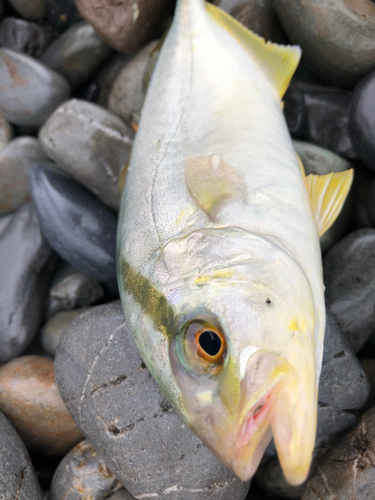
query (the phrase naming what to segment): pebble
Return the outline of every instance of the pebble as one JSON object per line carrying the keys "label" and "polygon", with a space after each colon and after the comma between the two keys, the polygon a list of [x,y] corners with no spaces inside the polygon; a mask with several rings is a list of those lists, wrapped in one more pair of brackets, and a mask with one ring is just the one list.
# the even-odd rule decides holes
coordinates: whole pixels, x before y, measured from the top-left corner
{"label": "pebble", "polygon": [[44,17],[46,13],[46,0],[8,0],[9,2],[20,15],[24,18],[34,20],[39,19]]}
{"label": "pebble", "polygon": [[287,43],[287,41],[277,17],[273,4],[273,0],[257,0],[253,1],[243,0],[215,0],[213,3],[231,15],[249,29],[269,41],[277,43]]}
{"label": "pebble", "polygon": [[0,216],[0,236],[6,228],[9,223],[13,217],[13,214],[8,214],[6,215]]}
{"label": "pebble", "polygon": [[0,114],[0,151],[5,148],[5,146],[9,143],[13,136],[13,129],[9,122],[5,119],[1,113]]}
{"label": "pebble", "polygon": [[359,82],[354,91],[351,108],[350,121],[350,132],[355,150],[359,157],[370,170],[375,171],[375,71],[373,71]]}
{"label": "pebble", "polygon": [[60,167],[93,193],[102,201],[113,209],[118,210],[120,203],[120,193],[118,182],[120,171],[127,164],[134,136],[134,131],[122,122],[120,118],[100,106],[81,100],[74,99],[67,102],[55,111],[40,131],[40,139],[45,151]]}
{"label": "pebble", "polygon": [[109,95],[108,106],[111,111],[118,114],[126,123],[139,123],[140,113],[145,99],[147,87],[147,83],[151,77],[152,71],[156,63],[160,48],[160,44],[157,40],[149,44],[132,59],[120,72],[114,82]]}
{"label": "pebble", "polygon": [[167,13],[167,9],[171,4],[170,0],[139,0],[136,2],[114,2],[111,0],[76,0],[76,4],[80,13],[95,29],[102,41],[120,52],[127,53],[133,53],[141,49],[145,43],[159,34],[163,25],[163,21],[166,17]]}
{"label": "pebble", "polygon": [[[325,175],[332,172],[341,172],[352,168],[352,164],[346,160],[326,149],[310,143],[301,141],[294,141],[294,147],[304,166],[306,175],[312,174]],[[333,225],[320,239],[320,244],[324,255],[331,247],[348,234],[352,220],[353,202],[353,196],[351,191],[339,216]]]}
{"label": "pebble", "polygon": [[10,421],[20,435],[27,447],[31,450],[39,452],[49,456],[61,456],[65,454],[74,446],[83,439],[83,435],[74,422],[63,403],[56,384],[54,370],[54,364],[52,360],[39,356],[24,356],[15,359],[0,367],[0,409]]}
{"label": "pebble", "polygon": [[47,156],[42,149],[39,142],[36,138],[24,136],[11,141],[0,153],[0,214],[3,214],[14,211],[31,199],[30,189],[28,179],[28,171],[30,166],[35,162],[43,161],[47,160]]}
{"label": "pebble", "polygon": [[110,469],[129,492],[137,498],[150,499],[156,497],[177,500],[207,499],[214,500],[245,500],[250,483],[243,483],[213,455],[203,444],[182,422],[167,402],[140,358],[134,342],[125,322],[120,304],[113,304],[96,307],[80,316],[71,323],[60,344],[55,363],[56,377],[61,394],[75,420]]}
{"label": "pebble", "polygon": [[108,497],[108,500],[135,500],[135,497],[134,497],[126,490],[123,489],[113,494]]}
{"label": "pebble", "polygon": [[53,270],[54,257],[50,247],[42,234],[34,205],[29,203],[18,210],[7,223],[0,235],[0,330],[0,363],[5,362],[22,353],[38,331],[44,311],[48,280]]}
{"label": "pebble", "polygon": [[98,300],[103,297],[104,293],[103,289],[99,283],[91,277],[81,273],[65,262],[61,261],[56,270],[49,293],[47,309],[47,316],[49,317],[58,312],[64,310],[69,310],[86,306],[94,303]]}
{"label": "pebble", "polygon": [[98,86],[98,96],[96,102],[103,107],[107,108],[109,103],[109,97],[113,84],[117,77],[120,72],[122,71],[132,58],[129,56],[124,54],[116,53],[109,58],[103,65],[95,77],[95,81]]}
{"label": "pebble", "polygon": [[47,19],[49,23],[53,28],[59,32],[63,32],[73,24],[77,22],[83,20],[79,14],[75,4],[75,0],[46,0]]}
{"label": "pebble", "polygon": [[315,73],[324,80],[333,85],[351,87],[363,76],[375,67],[375,39],[373,35],[375,28],[375,4],[370,0],[316,0],[312,2],[308,0],[275,0],[274,5],[282,25],[293,44],[297,44],[301,46],[304,59]]}
{"label": "pebble", "polygon": [[307,488],[302,500],[320,500],[324,499],[353,500],[370,500],[374,497],[375,485],[375,407],[362,415],[360,420],[353,430],[349,432],[333,445],[327,457],[320,463],[317,471],[312,478],[308,481]]}
{"label": "pebble", "polygon": [[11,122],[17,125],[32,126],[41,126],[53,111],[70,96],[70,86],[64,77],[46,67],[34,58],[8,49],[0,48],[0,85],[2,90],[0,94],[0,112]]}
{"label": "pebble", "polygon": [[44,50],[53,39],[53,35],[50,29],[38,24],[21,19],[11,17],[7,17],[2,22],[0,26],[0,46],[24,53],[37,58]]}
{"label": "pebble", "polygon": [[370,392],[365,408],[368,409],[375,406],[375,359],[369,358],[361,358],[360,361],[363,371],[364,371],[369,382]]}
{"label": "pebble", "polygon": [[324,281],[326,288],[326,305],[330,310],[338,323],[342,332],[347,338],[356,353],[363,346],[373,332],[375,320],[375,304],[374,300],[375,288],[375,229],[360,229],[350,234],[333,247],[327,254],[323,261]]}
{"label": "pebble", "polygon": [[87,310],[87,308],[80,308],[66,311],[61,311],[52,316],[44,325],[41,330],[41,339],[42,345],[44,349],[47,353],[53,357],[55,356],[60,340],[65,331],[71,322],[78,316]]}
{"label": "pebble", "polygon": [[116,214],[83,187],[58,172],[51,163],[34,164],[30,171],[30,183],[32,194],[38,213],[39,220],[45,235],[51,245],[62,258],[83,273],[88,275],[105,285],[108,290],[114,297],[118,297],[118,291],[116,271],[116,242],[117,220]]}
{"label": "pebble", "polygon": [[22,441],[17,433],[6,417],[0,411],[0,498],[7,500],[43,500],[43,496],[32,464],[28,453]]}
{"label": "pebble", "polygon": [[50,500],[82,500],[82,498],[93,500],[103,500],[113,493],[121,489],[122,486],[96,452],[92,445],[87,441],[82,441],[67,454],[60,463],[54,475],[51,487],[50,496]]}
{"label": "pebble", "polygon": [[112,51],[112,49],[102,43],[96,35],[93,27],[84,21],[74,25],[57,38],[40,57],[42,63],[66,77],[73,88],[78,87],[88,81],[93,75],[99,66],[108,58]]}
{"label": "pebble", "polygon": [[[365,404],[369,395],[369,384],[365,373],[347,341],[343,336],[332,314],[327,309],[327,319],[324,345],[323,362],[319,388],[318,405],[316,452],[317,457],[322,454],[320,449],[339,433],[347,429],[356,422],[358,412]],[[273,494],[288,498],[300,498],[305,490],[305,485],[294,487],[287,483],[283,475],[278,459],[274,457],[259,468],[255,476],[256,480],[269,494]]]}

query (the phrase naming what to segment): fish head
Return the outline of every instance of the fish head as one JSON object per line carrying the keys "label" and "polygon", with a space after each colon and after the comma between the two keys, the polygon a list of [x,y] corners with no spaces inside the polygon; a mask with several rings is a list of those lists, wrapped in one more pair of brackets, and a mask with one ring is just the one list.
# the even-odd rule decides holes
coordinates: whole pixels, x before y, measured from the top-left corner
{"label": "fish head", "polygon": [[[189,252],[175,251],[170,271],[180,266],[179,278],[170,289],[169,298],[177,322],[169,344],[169,361],[184,409],[183,414],[190,428],[203,440],[207,447],[243,480],[247,480],[253,476],[273,435],[284,475],[291,484],[300,484],[307,478],[315,442],[317,402],[314,304],[308,280],[297,262],[275,243],[258,238],[246,237],[242,245],[205,234],[195,241],[195,247],[188,245]],[[220,260],[209,249],[219,247]]]}

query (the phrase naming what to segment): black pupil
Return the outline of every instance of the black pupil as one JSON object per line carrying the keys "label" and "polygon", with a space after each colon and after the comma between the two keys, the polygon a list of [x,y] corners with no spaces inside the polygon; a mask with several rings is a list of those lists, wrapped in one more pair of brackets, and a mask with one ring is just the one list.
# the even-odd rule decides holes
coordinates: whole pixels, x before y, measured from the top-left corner
{"label": "black pupil", "polygon": [[199,343],[201,347],[205,352],[211,356],[214,356],[218,354],[221,348],[221,340],[219,336],[215,332],[207,330],[202,333],[199,337]]}

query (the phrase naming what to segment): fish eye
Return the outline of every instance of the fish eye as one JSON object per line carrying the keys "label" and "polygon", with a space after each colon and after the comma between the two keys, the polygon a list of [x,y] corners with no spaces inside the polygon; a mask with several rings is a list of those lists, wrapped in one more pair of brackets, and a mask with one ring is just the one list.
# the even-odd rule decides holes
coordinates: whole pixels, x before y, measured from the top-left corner
{"label": "fish eye", "polygon": [[204,373],[215,371],[223,365],[226,349],[226,341],[224,336],[219,329],[212,325],[203,321],[196,320],[186,325],[184,339],[184,349],[186,357],[192,367],[197,370]]}

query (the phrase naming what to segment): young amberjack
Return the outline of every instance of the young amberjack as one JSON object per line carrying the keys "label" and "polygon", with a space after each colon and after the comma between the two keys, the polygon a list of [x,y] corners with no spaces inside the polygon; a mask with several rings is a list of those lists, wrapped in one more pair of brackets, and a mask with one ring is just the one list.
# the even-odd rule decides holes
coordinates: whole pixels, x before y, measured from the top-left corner
{"label": "young amberjack", "polygon": [[307,478],[315,442],[318,382],[321,368],[325,319],[324,291],[319,237],[331,226],[340,211],[351,185],[352,171],[322,176],[306,176],[293,148],[282,110],[282,97],[299,62],[301,49],[267,43],[218,8],[201,0],[178,0],[173,24],[164,43],[149,88],[133,150],[122,200],[118,237],[118,276],[124,313],[142,357],[156,381],[186,423],[225,464],[245,481],[253,475],[273,435],[284,475],[291,484],[299,484]]}

